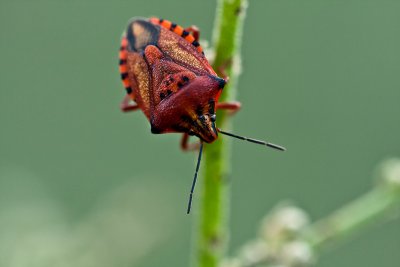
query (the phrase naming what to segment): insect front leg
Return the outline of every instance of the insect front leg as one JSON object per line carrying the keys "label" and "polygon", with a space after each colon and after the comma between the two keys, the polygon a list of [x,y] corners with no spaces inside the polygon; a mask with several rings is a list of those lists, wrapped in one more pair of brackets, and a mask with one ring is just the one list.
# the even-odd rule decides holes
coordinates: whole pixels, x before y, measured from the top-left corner
{"label": "insect front leg", "polygon": [[221,65],[217,67],[217,70],[220,75],[222,75],[222,77],[228,84],[229,78],[229,77],[226,70],[228,70],[226,69],[232,65],[232,60],[230,59],[223,61]]}
{"label": "insect front leg", "polygon": [[198,43],[200,35],[200,31],[197,26],[192,25],[192,26],[185,28],[184,30],[188,32],[192,33],[193,36]]}
{"label": "insect front leg", "polygon": [[121,111],[126,112],[134,111],[140,108],[139,107],[137,104],[132,104],[132,101],[129,95],[126,95],[120,105]]}
{"label": "insect front leg", "polygon": [[189,134],[185,133],[182,135],[181,144],[181,149],[184,151],[191,151],[198,150],[200,146],[200,142],[197,143],[193,143],[189,144]]}
{"label": "insect front leg", "polygon": [[227,110],[231,112],[228,114],[232,115],[239,111],[241,107],[241,103],[237,101],[232,101],[230,102],[225,102],[217,103],[216,107],[217,111],[218,109]]}

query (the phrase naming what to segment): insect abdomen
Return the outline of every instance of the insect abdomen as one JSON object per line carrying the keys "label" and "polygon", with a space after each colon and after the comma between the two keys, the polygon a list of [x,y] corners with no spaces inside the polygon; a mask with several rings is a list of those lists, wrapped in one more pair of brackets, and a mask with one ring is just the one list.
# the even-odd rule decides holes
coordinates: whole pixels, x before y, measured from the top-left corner
{"label": "insect abdomen", "polygon": [[180,36],[190,43],[194,46],[196,47],[197,51],[203,54],[204,54],[203,49],[200,45],[198,41],[196,41],[193,35],[192,35],[188,32],[184,30],[184,28],[178,25],[167,20],[161,19],[159,19],[154,17],[149,20],[154,24],[159,25],[171,31]]}
{"label": "insect abdomen", "polygon": [[160,29],[153,24],[146,20],[142,19],[133,19],[128,25],[126,33],[126,37],[128,41],[128,50],[141,53],[149,45],[156,45],[158,41],[160,33]]}
{"label": "insect abdomen", "polygon": [[126,36],[122,37],[120,50],[119,57],[119,68],[122,82],[125,89],[128,95],[130,95],[133,99],[132,95],[133,91],[131,83],[128,76],[127,59],[127,48],[128,42]]}

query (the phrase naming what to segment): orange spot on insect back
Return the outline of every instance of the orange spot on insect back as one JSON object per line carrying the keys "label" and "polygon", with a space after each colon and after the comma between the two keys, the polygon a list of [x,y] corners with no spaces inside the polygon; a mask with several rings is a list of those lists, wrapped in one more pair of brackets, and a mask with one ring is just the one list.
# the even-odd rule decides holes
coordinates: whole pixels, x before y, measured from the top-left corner
{"label": "orange spot on insect back", "polygon": [[124,37],[121,41],[121,47],[126,48],[128,44],[128,42],[126,38]]}
{"label": "orange spot on insect back", "polygon": [[172,23],[170,21],[166,20],[165,20],[160,24],[165,28],[170,29]]}
{"label": "orange spot on insect back", "polygon": [[195,42],[195,38],[191,35],[188,35],[184,38],[189,42],[192,43],[194,40]]}
{"label": "orange spot on insect back", "polygon": [[150,20],[151,23],[155,24],[159,24],[159,19],[155,17],[151,17]]}
{"label": "orange spot on insect back", "polygon": [[126,51],[120,51],[119,56],[120,59],[122,60],[126,60],[127,59],[127,55]]}
{"label": "orange spot on insect back", "polygon": [[197,47],[198,52],[202,53],[203,51],[202,47],[200,46]]}
{"label": "orange spot on insect back", "polygon": [[127,78],[121,81],[123,82],[125,88],[131,87],[129,86],[131,85],[129,79]]}
{"label": "orange spot on insect back", "polygon": [[128,70],[126,65],[120,65],[119,68],[120,73],[127,73]]}
{"label": "orange spot on insect back", "polygon": [[178,25],[178,27],[177,25],[173,31],[175,33],[179,35],[180,36],[181,36],[184,30],[181,26]]}

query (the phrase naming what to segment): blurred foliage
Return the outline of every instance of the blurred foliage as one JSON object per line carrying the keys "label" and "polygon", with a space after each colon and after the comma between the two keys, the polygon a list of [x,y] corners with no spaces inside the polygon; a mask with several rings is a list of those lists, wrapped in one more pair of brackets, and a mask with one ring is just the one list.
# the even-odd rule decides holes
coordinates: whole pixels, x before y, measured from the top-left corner
{"label": "blurred foliage", "polygon": [[[171,203],[165,202],[161,210],[155,204],[152,200],[152,196],[146,192],[151,188],[156,195],[161,194],[161,188],[152,186],[148,184],[140,184],[135,181],[127,182],[119,187],[115,188],[101,198],[96,205],[81,218],[77,220],[71,220],[64,206],[47,195],[44,189],[40,187],[40,182],[31,175],[18,171],[1,172],[1,194],[3,198],[0,208],[0,265],[11,267],[30,266],[34,267],[59,266],[75,266],[79,267],[102,266],[131,266],[146,257],[152,249],[165,242],[174,228],[168,215],[171,208]],[[163,224],[169,227],[161,228],[157,227],[155,214],[165,217]],[[141,204],[147,204],[147,209],[142,209]],[[3,183],[8,180],[13,183]],[[30,190],[25,190],[28,186]]]}

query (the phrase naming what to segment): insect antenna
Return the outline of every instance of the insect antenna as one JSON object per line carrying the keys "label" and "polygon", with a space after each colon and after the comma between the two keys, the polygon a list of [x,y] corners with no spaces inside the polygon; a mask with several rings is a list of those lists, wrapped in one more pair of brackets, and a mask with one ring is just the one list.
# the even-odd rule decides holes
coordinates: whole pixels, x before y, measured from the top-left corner
{"label": "insect antenna", "polygon": [[200,147],[199,152],[198,159],[194,176],[191,188],[188,204],[187,210],[187,214],[189,214],[191,209],[192,199],[194,191],[195,186],[197,179],[199,169],[202,155],[203,146],[203,142],[200,142]]}
{"label": "insect antenna", "polygon": [[232,133],[226,132],[218,128],[217,127],[218,132],[222,134],[236,138],[242,140],[266,146],[280,151],[286,151],[286,148],[282,146],[271,143],[264,141],[246,137],[237,135]]}

